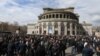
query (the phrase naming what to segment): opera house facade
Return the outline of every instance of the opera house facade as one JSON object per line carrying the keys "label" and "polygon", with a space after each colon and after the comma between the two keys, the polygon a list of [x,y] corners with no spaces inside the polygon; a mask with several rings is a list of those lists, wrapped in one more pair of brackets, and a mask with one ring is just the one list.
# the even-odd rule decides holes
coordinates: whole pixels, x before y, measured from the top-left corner
{"label": "opera house facade", "polygon": [[81,35],[85,34],[85,32],[80,23],[79,22],[79,15],[75,13],[74,12],[74,7],[70,7],[68,8],[55,9],[53,8],[43,8],[43,14],[40,14],[38,17],[38,22],[35,24],[29,24],[29,27],[27,28],[31,28],[27,31],[32,31],[32,34],[36,34],[45,35],[43,34],[48,35],[48,34],[59,35]]}

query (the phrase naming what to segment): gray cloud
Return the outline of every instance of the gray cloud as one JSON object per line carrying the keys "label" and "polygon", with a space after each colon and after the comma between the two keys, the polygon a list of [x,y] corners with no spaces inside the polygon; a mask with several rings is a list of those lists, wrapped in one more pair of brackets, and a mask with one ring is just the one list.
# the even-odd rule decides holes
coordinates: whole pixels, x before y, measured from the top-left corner
{"label": "gray cloud", "polygon": [[2,21],[7,21],[11,22],[11,19],[13,23],[13,21],[17,21],[22,24],[26,24],[30,22],[32,22],[38,19],[37,16],[41,14],[43,12],[42,8],[44,7],[59,8],[65,8],[71,6],[75,7],[75,12],[79,14],[80,16],[80,22],[85,21],[95,24],[97,24],[97,21],[99,25],[99,21],[100,17],[99,19],[100,13],[100,5],[99,7],[100,3],[100,0],[0,0],[0,9],[1,7],[0,12],[0,18],[4,18],[2,19],[4,20],[0,19]]}
{"label": "gray cloud", "polygon": [[100,19],[93,21],[94,24],[92,25],[96,26],[100,26]]}

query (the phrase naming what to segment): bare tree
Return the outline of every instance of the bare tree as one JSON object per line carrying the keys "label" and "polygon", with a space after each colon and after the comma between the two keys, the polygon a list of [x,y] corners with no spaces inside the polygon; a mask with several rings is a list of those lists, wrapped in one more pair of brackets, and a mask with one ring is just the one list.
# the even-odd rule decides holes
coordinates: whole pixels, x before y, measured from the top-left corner
{"label": "bare tree", "polygon": [[24,24],[24,26],[19,26],[18,22],[14,22],[13,24],[9,24],[8,22],[1,22],[0,25],[0,31],[9,32],[15,33],[17,29],[18,31],[20,28],[20,33],[22,34],[26,34],[27,28]]}

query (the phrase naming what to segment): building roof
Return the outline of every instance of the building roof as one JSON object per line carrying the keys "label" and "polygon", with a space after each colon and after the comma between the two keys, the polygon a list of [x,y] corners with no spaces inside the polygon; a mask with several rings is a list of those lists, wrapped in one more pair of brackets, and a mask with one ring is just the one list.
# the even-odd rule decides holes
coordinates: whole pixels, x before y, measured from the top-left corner
{"label": "building roof", "polygon": [[92,24],[90,23],[86,23],[88,22],[83,21],[83,23],[80,23],[84,26],[92,26]]}
{"label": "building roof", "polygon": [[61,12],[65,11],[64,12],[68,11],[69,12],[73,12],[74,11],[74,7],[69,7],[67,8],[43,8],[44,12],[44,13],[53,12],[58,12],[61,11],[59,12],[63,11]]}
{"label": "building roof", "polygon": [[49,10],[47,11],[52,10],[65,10],[74,9],[74,7],[69,7],[67,8],[43,8],[43,10]]}
{"label": "building roof", "polygon": [[36,25],[34,24],[27,24],[30,25]]}

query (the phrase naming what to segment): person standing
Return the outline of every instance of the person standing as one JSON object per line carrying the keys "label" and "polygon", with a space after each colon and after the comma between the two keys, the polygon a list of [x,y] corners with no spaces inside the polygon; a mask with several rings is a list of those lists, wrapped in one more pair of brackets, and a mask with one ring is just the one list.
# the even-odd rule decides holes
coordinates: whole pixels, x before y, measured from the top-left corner
{"label": "person standing", "polygon": [[93,56],[93,53],[94,55],[93,49],[90,48],[90,44],[89,44],[85,45],[85,46],[82,51],[82,56]]}
{"label": "person standing", "polygon": [[7,56],[14,56],[14,44],[12,40],[10,40],[7,47]]}
{"label": "person standing", "polygon": [[21,56],[25,56],[26,52],[26,45],[24,41],[20,41],[19,48],[19,55]]}
{"label": "person standing", "polygon": [[96,48],[97,56],[100,56],[100,46],[99,44]]}

